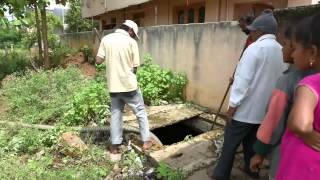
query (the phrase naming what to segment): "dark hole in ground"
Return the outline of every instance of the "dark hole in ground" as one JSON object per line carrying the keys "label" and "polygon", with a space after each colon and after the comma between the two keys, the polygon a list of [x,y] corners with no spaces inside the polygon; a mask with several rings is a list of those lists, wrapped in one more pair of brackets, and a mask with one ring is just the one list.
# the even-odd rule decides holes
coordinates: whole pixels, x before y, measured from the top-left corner
{"label": "dark hole in ground", "polygon": [[206,132],[209,130],[210,124],[204,121],[199,117],[194,117],[194,118],[182,121],[178,123],[163,127],[152,130],[153,133],[159,138],[163,145],[170,145],[196,136]]}

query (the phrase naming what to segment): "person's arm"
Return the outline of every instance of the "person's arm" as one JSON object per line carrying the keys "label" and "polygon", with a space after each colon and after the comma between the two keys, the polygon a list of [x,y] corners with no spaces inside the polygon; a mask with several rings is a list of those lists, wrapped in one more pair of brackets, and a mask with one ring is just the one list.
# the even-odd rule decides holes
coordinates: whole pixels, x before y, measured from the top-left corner
{"label": "person's arm", "polygon": [[[274,89],[268,106],[268,110],[258,130],[257,135],[257,139],[253,146],[253,148],[256,154],[251,158],[250,167],[251,171],[257,172],[259,168],[262,164],[264,160],[265,157],[269,154],[272,147],[270,143],[271,138],[273,133],[275,129],[278,125],[285,110],[287,106],[288,102],[288,95],[283,91],[279,89]],[[277,86],[281,83],[281,79],[277,82]]]}
{"label": "person's arm", "polygon": [[288,128],[294,133],[298,136],[307,144],[311,147],[318,151],[320,151],[320,134],[314,130],[313,124],[314,120],[314,111],[317,104],[318,98],[313,91],[309,88],[303,85],[297,88],[294,104],[289,116],[288,123]]}
{"label": "person's arm", "polygon": [[228,114],[229,116],[233,116],[236,111],[236,108],[240,105],[242,101],[247,95],[248,90],[256,72],[257,60],[257,56],[256,58],[255,52],[256,48],[250,47],[245,50],[245,51],[236,70],[234,81],[231,90],[230,94],[229,107]]}
{"label": "person's arm", "polygon": [[96,62],[94,63],[98,64],[102,64],[103,63],[105,59],[106,54],[105,50],[106,52],[105,46],[103,40],[102,40],[100,44],[96,58]]}
{"label": "person's arm", "polygon": [[133,73],[136,74],[137,72],[137,70],[140,65],[140,58],[138,45],[136,41],[133,41],[132,46],[132,55],[133,69]]}
{"label": "person's arm", "polygon": [[271,138],[275,129],[277,128],[282,117],[288,104],[289,97],[288,96],[285,92],[280,89],[274,89],[269,103],[267,112],[258,130],[257,135],[257,141],[254,146],[254,150],[260,155],[264,155],[268,154],[271,143],[270,145]]}

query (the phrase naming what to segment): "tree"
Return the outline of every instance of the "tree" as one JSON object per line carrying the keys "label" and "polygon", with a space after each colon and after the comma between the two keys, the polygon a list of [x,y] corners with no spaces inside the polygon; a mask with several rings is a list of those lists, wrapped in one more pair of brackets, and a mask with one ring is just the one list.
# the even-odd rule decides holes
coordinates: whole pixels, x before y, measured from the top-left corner
{"label": "tree", "polygon": [[40,22],[38,9],[38,5],[36,0],[34,0],[33,3],[34,10],[35,14],[36,27],[37,31],[37,39],[38,43],[39,55],[39,59],[42,63],[43,59],[42,43],[41,31],[40,24]]}
{"label": "tree", "polygon": [[87,19],[83,19],[81,15],[81,0],[69,0],[70,6],[70,10],[67,12],[66,17],[66,22],[68,25],[68,32],[74,32],[91,31],[94,27],[98,26],[98,24],[95,20],[93,24],[92,25],[92,21]]}
{"label": "tree", "polygon": [[[35,14],[36,17],[39,17],[38,12],[38,8],[40,11],[40,19],[36,18],[36,23],[38,20],[37,27],[37,35],[39,46],[39,57],[42,57],[41,42],[43,42],[44,51],[43,52],[43,57],[45,69],[49,69],[50,67],[48,48],[48,29],[47,20],[46,9],[45,9],[49,4],[49,0],[5,0],[7,1],[0,0],[0,17],[3,17],[5,11],[9,10],[9,13],[14,14],[18,19],[24,17],[27,9],[31,7],[35,8],[36,9]],[[56,0],[56,4],[57,3],[65,5],[67,1],[68,0]],[[40,26],[41,23],[41,28]]]}

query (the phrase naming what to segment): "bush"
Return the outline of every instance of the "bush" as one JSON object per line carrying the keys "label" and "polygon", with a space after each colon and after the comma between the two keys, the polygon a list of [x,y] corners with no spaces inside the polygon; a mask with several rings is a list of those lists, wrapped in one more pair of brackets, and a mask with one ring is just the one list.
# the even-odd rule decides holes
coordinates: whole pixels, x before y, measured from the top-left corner
{"label": "bush", "polygon": [[68,54],[72,54],[74,51],[73,49],[66,47],[68,46],[62,45],[56,45],[55,48],[52,49],[52,51],[49,56],[50,64],[51,67],[54,68],[61,66],[63,62]]}
{"label": "bush", "polygon": [[183,98],[183,91],[187,83],[186,75],[179,73],[174,73],[168,70],[161,69],[159,65],[152,64],[152,59],[150,55],[146,55],[144,59],[145,59],[143,66],[139,69],[137,75],[138,77],[138,81],[142,91],[144,99],[147,104],[155,105],[159,105],[162,101],[173,102],[181,101]]}
{"label": "bush", "polygon": [[85,45],[78,50],[81,52],[82,52],[85,58],[85,62],[87,62],[91,64],[95,64],[94,56],[93,54],[93,50],[87,45]]}
{"label": "bush", "polygon": [[87,124],[90,122],[95,122],[99,124],[104,124],[106,117],[110,116],[110,100],[109,96],[106,91],[106,83],[99,83],[95,81],[91,81],[90,83],[79,92],[75,94],[72,101],[72,105],[65,115],[65,120],[64,120],[67,125],[76,125]]}
{"label": "bush", "polygon": [[9,29],[1,29],[0,34],[0,48],[2,49],[9,48],[12,46],[10,45],[15,45],[20,42],[22,37],[23,37],[22,32],[13,28]]}
{"label": "bush", "polygon": [[22,72],[26,70],[26,69],[30,67],[30,61],[28,60],[27,51],[19,50],[16,50],[12,51],[7,53],[9,54],[5,54],[5,52],[0,52],[0,81],[7,75],[8,75],[15,72]]}

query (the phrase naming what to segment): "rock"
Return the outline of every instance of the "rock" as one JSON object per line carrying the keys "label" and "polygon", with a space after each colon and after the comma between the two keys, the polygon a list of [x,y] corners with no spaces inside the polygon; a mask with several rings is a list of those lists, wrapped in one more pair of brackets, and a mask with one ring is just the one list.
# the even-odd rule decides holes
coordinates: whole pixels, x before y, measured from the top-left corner
{"label": "rock", "polygon": [[122,170],[121,169],[117,163],[116,163],[113,168],[113,173],[117,173],[115,174],[120,173],[121,173]]}
{"label": "rock", "polygon": [[63,133],[60,139],[60,144],[61,144],[63,148],[63,152],[62,153],[67,156],[76,157],[80,155],[83,151],[87,149],[87,145],[83,142],[79,136],[72,132],[65,132],[67,133]]}
{"label": "rock", "polygon": [[107,152],[107,153],[110,158],[111,162],[119,162],[121,159],[121,154],[120,153],[118,154],[113,154],[109,152]]}
{"label": "rock", "polygon": [[40,160],[43,156],[45,153],[45,152],[46,151],[42,150],[37,153],[36,154],[36,160]]}

